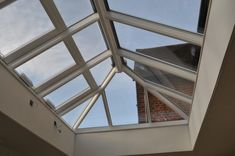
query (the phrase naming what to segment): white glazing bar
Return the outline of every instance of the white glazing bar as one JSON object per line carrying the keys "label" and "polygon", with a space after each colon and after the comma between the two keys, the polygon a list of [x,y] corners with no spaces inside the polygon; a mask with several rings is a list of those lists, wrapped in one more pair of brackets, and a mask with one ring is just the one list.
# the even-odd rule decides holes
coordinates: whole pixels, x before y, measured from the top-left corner
{"label": "white glazing bar", "polygon": [[145,109],[146,116],[147,122],[151,123],[152,122],[151,118],[151,114],[149,101],[147,89],[144,87],[144,95]]}
{"label": "white glazing bar", "polygon": [[93,67],[106,59],[111,56],[111,50],[110,52],[109,50],[105,52],[96,57],[89,61],[85,64],[79,67],[78,65],[75,65],[59,74],[56,76],[47,81],[41,85],[39,87],[35,88],[35,92],[39,94],[40,96],[44,96],[48,94],[54,90],[68,82],[79,75],[85,71],[90,69]]}
{"label": "white glazing bar", "polygon": [[149,89],[149,92],[155,96],[161,101],[174,111],[183,118],[183,119],[188,120],[188,115],[185,113],[179,108],[174,104],[171,102],[166,98],[156,91],[151,89]]}
{"label": "white glazing bar", "polygon": [[54,25],[55,26],[57,30],[62,31],[66,29],[66,26],[63,20],[63,19],[59,13],[59,12],[56,6],[52,0],[40,0],[41,3],[48,15]]}
{"label": "white glazing bar", "polygon": [[113,126],[110,112],[108,103],[105,91],[102,92],[102,97],[105,109],[107,119],[109,126]]}
{"label": "white glazing bar", "polygon": [[143,56],[139,54],[122,49],[119,49],[119,54],[122,56],[137,62],[154,68],[164,71],[182,78],[195,82],[196,80],[196,72],[170,63],[161,60],[155,59],[151,59],[153,58]]}
{"label": "white glazing bar", "polygon": [[161,34],[167,36],[182,40],[199,46],[202,46],[203,42],[203,35],[201,34],[195,33],[180,29],[169,26],[154,22],[131,16],[115,12],[107,12],[106,16],[111,20],[133,26],[147,30],[153,32]]}
{"label": "white glazing bar", "polygon": [[[81,123],[89,112],[95,103],[98,99],[101,93],[101,92],[97,94],[91,99],[91,100],[85,109],[80,116],[76,122],[73,127],[74,130],[78,128]],[[113,68],[102,84],[101,87],[102,91],[104,90],[111,80],[116,72],[117,72],[117,68]]]}
{"label": "white glazing bar", "polygon": [[[73,40],[72,36],[66,36],[68,37],[64,38],[64,42],[70,53],[73,58],[78,65],[85,64],[85,62],[77,46],[76,45],[75,41]],[[83,74],[86,80],[91,88],[96,88],[97,86],[97,85],[92,75],[89,70],[85,70],[84,72],[83,70]]]}
{"label": "white glazing bar", "polygon": [[187,103],[192,103],[192,98],[186,95],[172,89],[170,89],[161,85],[153,84],[149,82],[147,82],[145,81],[136,74],[131,70],[128,68],[124,66],[122,68],[124,72],[130,76],[130,77],[134,78],[135,81],[141,84],[142,84],[143,87],[149,88],[155,90],[159,92],[175,98]]}
{"label": "white glazing bar", "polygon": [[[41,0],[41,2],[48,15],[55,26],[58,30],[62,30],[62,31],[67,29],[67,28],[62,18],[53,1],[43,0]],[[84,64],[85,62],[74,40],[71,35],[67,35],[63,40],[70,53],[74,60],[78,65],[80,64]],[[84,70],[83,74],[86,80],[91,88],[96,88],[97,86],[97,85],[92,75],[89,70],[85,71]]]}
{"label": "white glazing bar", "polygon": [[4,59],[4,62],[7,62],[5,63],[10,64],[20,58],[24,56],[28,55],[28,52],[29,53],[41,45],[56,37],[60,32],[58,30],[54,29],[55,30],[52,30],[42,35],[41,35],[34,40],[28,44],[26,44],[16,49],[12,52],[7,55]]}
{"label": "white glazing bar", "polygon": [[113,76],[114,76],[117,71],[117,69],[115,68],[113,68],[108,75],[104,81],[101,85],[101,86],[95,89],[93,89],[87,92],[86,94],[75,97],[71,99],[65,103],[61,105],[56,108],[56,112],[61,115],[62,115],[68,112],[83,102],[99,93],[101,93],[106,87],[111,80]]}
{"label": "white glazing bar", "polygon": [[86,116],[94,105],[98,99],[100,95],[99,93],[95,95],[91,100],[87,106],[81,114],[78,119],[73,126],[73,128],[74,130],[78,128]]}
{"label": "white glazing bar", "polygon": [[[60,42],[66,37],[75,33],[81,30],[87,26],[95,22],[99,19],[99,15],[98,14],[94,14],[73,25],[66,30],[54,37],[49,40],[45,41],[44,43],[39,46],[36,46],[32,51],[28,51],[20,52],[19,50],[19,56],[18,53],[18,52],[12,54],[5,58],[4,60],[11,68],[15,68],[19,66],[27,61],[40,54],[44,51],[48,49],[56,44]],[[17,54],[17,57],[14,56],[16,56]]]}
{"label": "white glazing bar", "polygon": [[109,49],[112,51],[113,58],[116,68],[117,66],[118,71],[121,71],[122,63],[122,61],[119,55],[117,55],[117,49],[118,49],[116,41],[112,27],[110,22],[109,19],[106,18],[106,13],[107,13],[105,5],[105,2],[102,0],[93,0],[93,2],[96,8],[97,12],[100,16],[100,21],[101,27],[103,31],[105,37],[108,44]]}

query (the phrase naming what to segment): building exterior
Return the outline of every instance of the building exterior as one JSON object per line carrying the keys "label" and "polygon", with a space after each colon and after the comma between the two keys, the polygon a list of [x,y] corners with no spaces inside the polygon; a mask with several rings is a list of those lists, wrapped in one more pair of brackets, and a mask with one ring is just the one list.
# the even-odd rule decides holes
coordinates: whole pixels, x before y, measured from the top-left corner
{"label": "building exterior", "polygon": [[[141,54],[146,55],[150,57],[168,62],[184,68],[189,69],[194,71],[197,69],[200,52],[200,47],[189,44],[177,44],[179,45],[174,45],[155,48],[145,49],[140,49],[136,51]],[[183,79],[173,75],[157,69],[143,65],[139,63],[135,63],[134,71],[141,77],[150,82],[164,86],[168,88],[173,89],[187,95],[192,96],[193,93],[194,83],[188,80]],[[178,114],[169,108],[166,104],[150,93],[148,93],[148,97],[150,110],[151,114],[152,122],[158,122],[167,121],[178,120],[182,119]],[[145,106],[143,98],[144,89],[136,82],[138,105],[137,103],[138,108],[139,122],[142,123],[147,120],[143,117],[146,116]],[[190,105],[183,102],[179,102],[179,100],[171,98],[165,95],[162,95],[170,101],[179,107],[188,115],[190,111]]]}

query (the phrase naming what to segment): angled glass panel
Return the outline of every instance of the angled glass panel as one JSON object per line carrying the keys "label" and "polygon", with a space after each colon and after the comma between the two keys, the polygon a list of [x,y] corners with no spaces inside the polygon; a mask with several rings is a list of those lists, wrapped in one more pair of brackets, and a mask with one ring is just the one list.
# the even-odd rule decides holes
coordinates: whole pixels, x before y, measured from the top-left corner
{"label": "angled glass panel", "polygon": [[84,110],[88,104],[90,100],[88,100],[83,103],[79,105],[69,112],[62,116],[63,120],[65,120],[67,124],[71,126],[72,128],[73,126],[77,120],[80,116],[81,114]]}
{"label": "angled glass panel", "polygon": [[40,2],[41,1],[35,0],[30,1],[26,0],[16,0],[18,1],[14,1],[8,5],[0,9],[0,42],[1,48],[0,46],[0,51],[3,55],[7,55],[8,54],[14,50],[20,47],[34,39],[44,34],[50,30],[54,29],[54,27],[42,6]]}
{"label": "angled glass panel", "polygon": [[193,94],[194,86],[194,82],[184,79],[174,75],[158,69],[144,65],[140,63],[136,62],[134,62],[134,68],[133,65],[133,61],[128,59],[126,59],[127,63],[127,67],[128,65],[134,72],[145,80],[155,84],[158,84],[166,87],[183,93],[187,95],[192,96]]}
{"label": "angled glass panel", "polygon": [[98,55],[108,49],[107,48],[107,47],[104,39],[100,28],[98,22],[95,23],[90,25],[74,35],[73,36],[74,39],[85,61],[87,61]]}
{"label": "angled glass panel", "polygon": [[178,99],[168,96],[164,94],[161,94],[180,109],[186,114],[189,116],[191,111],[192,104],[184,102]]}
{"label": "angled glass panel", "polygon": [[105,79],[110,71],[111,71],[112,67],[112,63],[110,58],[109,58],[104,61],[100,63],[94,67],[90,70],[92,74],[95,79],[97,84],[99,85],[103,84],[102,83]]}
{"label": "angled glass panel", "polygon": [[155,59],[160,60],[177,65],[178,66],[186,68],[192,70],[197,70],[198,63],[200,55],[200,47],[192,44],[181,41],[176,39],[161,35],[141,29],[123,24],[118,23],[114,22],[115,27],[117,34],[120,46],[125,49],[129,50],[131,52],[135,53]]}
{"label": "angled glass panel", "polygon": [[108,123],[105,110],[104,105],[102,100],[102,96],[99,97],[99,98],[93,106],[87,115],[84,119],[79,127],[80,128],[88,128],[103,127],[108,126]]}
{"label": "angled glass panel", "polygon": [[181,120],[183,119],[179,114],[175,112],[164,103],[160,100],[159,99],[159,98],[148,92],[149,105],[150,109],[151,118],[152,122],[159,122],[170,121]]}
{"label": "angled glass panel", "polygon": [[137,104],[136,83],[128,76],[124,73],[117,73],[113,78],[108,86],[107,85],[106,91],[107,99],[109,107],[113,125],[118,125],[135,124],[139,123],[138,109]]}
{"label": "angled glass panel", "polygon": [[85,79],[82,75],[80,75],[57,89],[43,98],[46,100],[48,100],[53,104],[55,108],[56,107],[61,104],[65,102],[76,95],[78,95],[82,93],[84,91],[89,89],[89,85],[87,83]]}
{"label": "angled glass panel", "polygon": [[[169,0],[149,0],[145,1],[139,0],[126,0],[125,2],[121,0],[108,0],[109,6],[111,10],[127,14],[133,16],[156,22],[183,29],[194,32],[198,32],[198,28],[199,16],[200,12],[201,0],[173,0],[175,1]],[[207,14],[207,10],[206,10],[201,13],[203,14]],[[199,20],[204,21],[205,24],[205,20],[202,18]]]}
{"label": "angled glass panel", "polygon": [[69,26],[77,22],[94,13],[92,6],[90,2],[90,0],[71,0],[68,2],[67,2],[63,0],[54,0],[54,2],[56,5],[67,26]]}
{"label": "angled glass panel", "polygon": [[32,82],[33,86],[37,86],[46,80],[64,70],[70,67],[75,64],[74,60],[73,59],[65,46],[63,42],[60,43],[52,47],[41,54],[35,57],[17,68],[15,70],[20,74],[24,73]]}

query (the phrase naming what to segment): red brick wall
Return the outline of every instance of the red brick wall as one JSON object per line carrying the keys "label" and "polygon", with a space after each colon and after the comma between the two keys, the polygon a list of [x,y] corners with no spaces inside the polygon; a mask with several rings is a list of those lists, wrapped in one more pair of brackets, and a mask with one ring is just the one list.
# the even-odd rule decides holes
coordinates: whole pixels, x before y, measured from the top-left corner
{"label": "red brick wall", "polygon": [[[175,112],[157,98],[151,94],[150,93],[148,94],[150,109],[152,122],[172,121],[175,120],[181,120],[182,118]],[[137,104],[139,120],[139,123],[143,123],[146,122],[146,114],[144,100],[144,91],[143,87],[136,83],[137,99]]]}

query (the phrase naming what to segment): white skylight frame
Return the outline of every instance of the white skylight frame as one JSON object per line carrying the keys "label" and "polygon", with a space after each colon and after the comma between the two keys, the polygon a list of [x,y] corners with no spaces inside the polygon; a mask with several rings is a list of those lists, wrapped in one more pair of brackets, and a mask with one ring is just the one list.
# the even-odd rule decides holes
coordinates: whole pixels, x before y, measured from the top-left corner
{"label": "white skylight frame", "polygon": [[[160,85],[154,85],[141,78],[137,75],[125,65],[122,57],[128,58],[137,62],[147,65],[192,81],[196,83],[197,72],[193,71],[162,61],[157,61],[147,57],[137,54],[131,53],[124,49],[120,49],[118,46],[115,34],[111,22],[115,21],[147,30],[153,32],[178,39],[197,45],[202,46],[204,39],[204,35],[180,29],[134,17],[111,11],[107,11],[106,2],[101,0],[93,0],[91,1],[97,12],[91,15],[69,27],[66,26],[60,14],[52,0],[40,0],[43,6],[55,27],[56,28],[21,48],[6,56],[3,60],[12,70],[58,43],[62,41],[64,42],[70,53],[77,65],[75,65],[53,77],[41,85],[33,89],[38,95],[41,98],[51,92],[68,82],[77,76],[83,74],[91,89],[86,91],[79,95],[70,99],[69,101],[60,106],[55,109],[56,113],[61,116],[68,112],[86,100],[92,98],[82,114],[77,120],[74,126],[72,127],[75,132],[79,133],[99,131],[104,131],[126,129],[146,128],[151,127],[183,124],[187,124],[189,116],[168,100],[160,95],[159,93],[163,93],[170,96],[191,104],[193,98]],[[115,74],[117,72],[124,72],[145,88],[145,97],[147,97],[147,90],[160,99],[164,101],[166,105],[179,114],[184,120],[180,121],[174,121],[159,123],[151,123],[150,109],[147,109],[147,118],[149,123],[145,124],[118,126],[113,126],[104,89]],[[87,62],[84,61],[71,35],[96,22],[99,22],[104,37],[107,43],[108,50]],[[99,96],[101,96],[105,105],[105,109],[109,127],[101,128],[78,129],[79,126],[92,107],[95,103]],[[88,69],[90,69],[111,56],[115,67],[114,67],[104,81],[100,86],[97,85],[94,78]],[[148,100],[149,99],[145,98],[145,103],[149,108]]]}

